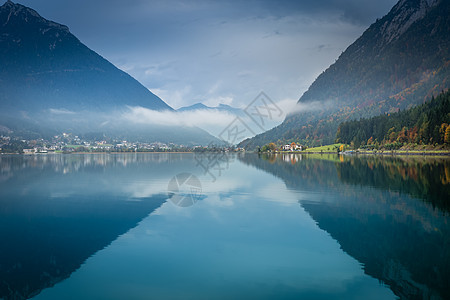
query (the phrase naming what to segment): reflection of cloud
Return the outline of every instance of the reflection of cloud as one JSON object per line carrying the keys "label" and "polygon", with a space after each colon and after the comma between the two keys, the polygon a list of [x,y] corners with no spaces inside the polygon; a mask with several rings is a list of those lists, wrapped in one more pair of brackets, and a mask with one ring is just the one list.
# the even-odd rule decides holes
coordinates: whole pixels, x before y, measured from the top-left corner
{"label": "reflection of cloud", "polygon": [[144,198],[148,198],[160,194],[167,194],[168,184],[172,176],[166,176],[162,177],[157,178],[159,179],[149,178],[146,180],[135,181],[132,183],[127,185],[123,188],[123,192],[133,198],[139,199]]}
{"label": "reflection of cloud", "polygon": [[204,199],[204,203],[205,203],[211,206],[218,207],[229,207],[234,206],[234,202],[232,198],[228,196],[228,197],[223,195],[217,194],[213,194]]}
{"label": "reflection of cloud", "polygon": [[274,181],[273,183],[267,184],[258,189],[256,194],[261,198],[280,203],[285,204],[293,204],[298,203],[297,195],[286,189],[286,187],[284,183],[280,181]]}
{"label": "reflection of cloud", "polygon": [[[200,178],[202,181],[202,185],[203,185],[202,189],[205,194],[209,195],[231,191],[234,191],[243,188],[248,188],[249,186],[248,182],[247,182],[241,178],[235,178],[228,176],[219,176],[216,182],[212,182],[210,176],[206,175]],[[227,170],[223,171],[227,173]]]}

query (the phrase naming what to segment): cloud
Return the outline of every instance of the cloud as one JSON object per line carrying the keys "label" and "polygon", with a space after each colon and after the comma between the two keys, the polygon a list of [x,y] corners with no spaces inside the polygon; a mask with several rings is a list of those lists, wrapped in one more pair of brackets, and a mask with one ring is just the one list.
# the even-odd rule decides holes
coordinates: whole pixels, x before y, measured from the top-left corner
{"label": "cloud", "polygon": [[51,114],[62,115],[71,115],[76,114],[75,112],[65,109],[58,109],[50,108],[49,111]]}
{"label": "cloud", "polygon": [[178,112],[174,111],[156,111],[141,107],[128,107],[128,111],[124,112],[121,118],[128,122],[138,124],[149,124],[169,126],[187,126],[191,127],[195,126],[203,128],[214,127],[218,126],[224,128],[234,120],[235,116],[227,112],[215,110],[199,110]]}
{"label": "cloud", "polygon": [[305,103],[299,102],[301,103],[296,103],[291,109],[288,114],[289,115],[300,113],[318,111],[325,110],[336,104],[336,103],[330,100],[328,101],[313,101]]}
{"label": "cloud", "polygon": [[245,107],[262,90],[275,101],[288,98],[298,99],[320,73],[330,65],[375,19],[387,13],[397,0],[364,1],[358,0],[276,1],[263,0],[251,1],[206,1],[202,0],[186,1],[139,0],[121,1],[94,0],[77,2],[65,2],[54,0],[23,0],[24,4],[34,8],[45,17],[68,25],[73,33],[89,47],[134,77],[170,105],[175,108],[201,102],[217,105],[221,101],[228,101],[236,107]]}
{"label": "cloud", "polygon": [[[156,111],[141,107],[132,107],[128,106],[126,111],[115,117],[116,121],[121,121],[125,124],[134,125],[150,125],[199,127],[217,137],[231,124],[235,124],[237,115],[226,111],[211,109],[202,109],[183,111]],[[264,118],[264,128],[258,127],[262,125],[255,124],[254,120],[243,113],[239,115],[239,121],[246,125],[241,125],[243,130],[245,126],[251,130],[246,132],[241,135],[245,138],[261,133],[278,125],[285,119],[285,114]],[[277,103],[283,109],[288,112],[292,110],[295,105],[292,99]]]}

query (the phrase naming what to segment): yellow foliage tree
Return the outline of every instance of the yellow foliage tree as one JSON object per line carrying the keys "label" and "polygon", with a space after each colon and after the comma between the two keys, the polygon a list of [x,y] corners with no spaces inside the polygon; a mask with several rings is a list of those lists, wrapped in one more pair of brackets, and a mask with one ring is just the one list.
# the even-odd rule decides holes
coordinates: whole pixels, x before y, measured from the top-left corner
{"label": "yellow foliage tree", "polygon": [[446,131],[449,126],[447,123],[442,123],[440,128],[439,131],[441,138],[444,142],[445,144],[445,133]]}
{"label": "yellow foliage tree", "polygon": [[272,142],[268,144],[268,148],[273,151],[276,150],[276,144]]}
{"label": "yellow foliage tree", "polygon": [[444,140],[444,141],[446,144],[450,144],[450,126],[447,126],[445,133]]}

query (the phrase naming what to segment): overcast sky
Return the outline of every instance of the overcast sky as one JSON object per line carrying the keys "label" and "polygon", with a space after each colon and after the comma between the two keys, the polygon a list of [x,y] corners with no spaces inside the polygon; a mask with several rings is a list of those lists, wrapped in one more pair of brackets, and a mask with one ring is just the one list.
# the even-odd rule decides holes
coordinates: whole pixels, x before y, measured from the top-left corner
{"label": "overcast sky", "polygon": [[238,107],[246,107],[262,90],[276,102],[295,102],[319,74],[335,61],[340,54],[377,18],[384,16],[396,2],[395,0],[377,0],[253,1],[203,1],[87,0],[72,1],[50,0],[21,0],[17,2],[37,10],[43,17],[66,25],[86,45],[138,80],[172,107],[177,108],[199,102],[214,106],[219,103],[229,104]]}

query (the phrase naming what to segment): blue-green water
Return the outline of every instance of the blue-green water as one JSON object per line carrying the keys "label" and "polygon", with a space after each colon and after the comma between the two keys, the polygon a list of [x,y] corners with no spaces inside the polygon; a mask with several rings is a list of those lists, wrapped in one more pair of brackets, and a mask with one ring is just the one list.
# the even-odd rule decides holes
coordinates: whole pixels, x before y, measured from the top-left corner
{"label": "blue-green water", "polygon": [[275,156],[208,154],[93,154],[82,155],[0,156],[0,299],[340,299],[369,299],[422,298],[445,299],[450,297],[450,237],[449,211],[450,165],[449,159],[280,155]]}

